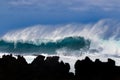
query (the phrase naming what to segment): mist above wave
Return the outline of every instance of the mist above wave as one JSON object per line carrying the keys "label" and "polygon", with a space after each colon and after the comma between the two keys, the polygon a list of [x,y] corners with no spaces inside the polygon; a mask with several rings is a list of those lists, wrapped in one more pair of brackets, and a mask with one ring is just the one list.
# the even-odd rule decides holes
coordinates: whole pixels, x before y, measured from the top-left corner
{"label": "mist above wave", "polygon": [[120,28],[119,26],[120,24],[114,21],[108,20],[100,20],[100,21],[96,23],[84,24],[74,24],[58,25],[39,25],[28,27],[24,29],[16,30],[6,33],[2,38],[3,39],[9,41],[16,41],[20,40],[25,41],[29,41],[27,40],[34,41],[41,40],[46,42],[47,41],[51,40],[56,41],[54,40],[62,39],[66,37],[79,36],[91,39],[100,38],[108,39],[112,38],[119,39],[120,33],[119,35]]}

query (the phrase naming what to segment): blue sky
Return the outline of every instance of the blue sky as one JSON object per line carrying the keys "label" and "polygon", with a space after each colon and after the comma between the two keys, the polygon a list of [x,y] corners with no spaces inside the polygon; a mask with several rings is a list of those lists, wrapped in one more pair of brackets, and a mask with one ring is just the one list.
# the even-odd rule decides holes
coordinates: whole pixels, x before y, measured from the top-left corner
{"label": "blue sky", "polygon": [[60,24],[77,23],[89,23],[98,21],[102,19],[107,19],[120,20],[120,15],[119,17],[120,11],[120,1],[118,0],[1,0],[0,3],[0,35],[1,35],[11,30],[15,29],[22,28],[34,25],[41,24],[53,24],[51,25]]}

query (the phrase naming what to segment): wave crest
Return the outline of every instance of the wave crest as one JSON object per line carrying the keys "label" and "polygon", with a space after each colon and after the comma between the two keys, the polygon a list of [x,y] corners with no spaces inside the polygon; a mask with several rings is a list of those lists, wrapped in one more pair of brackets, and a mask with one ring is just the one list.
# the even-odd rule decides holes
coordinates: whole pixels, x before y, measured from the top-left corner
{"label": "wave crest", "polygon": [[[83,37],[86,42],[88,41],[85,40],[90,40],[90,44],[88,43],[86,44],[89,45],[89,50],[90,51],[86,53],[95,53],[100,54],[104,56],[104,55],[111,56],[120,56],[120,32],[120,26],[119,22],[118,22],[111,20],[102,20],[96,23],[84,24],[76,24],[58,25],[40,25],[34,26],[19,30],[12,31],[5,34],[1,39],[7,42],[13,42],[14,44],[12,48],[13,49],[11,52],[31,52],[35,52],[36,54],[37,50],[40,55],[40,51],[47,53],[48,52],[52,52],[53,50],[53,54],[56,50],[57,49],[59,49],[58,52],[61,50],[62,51],[66,50],[66,46],[68,51],[67,53],[71,53],[69,51],[71,50],[72,53],[77,52],[78,49],[81,48],[80,43],[77,44],[77,38],[75,38],[75,36],[79,37]],[[23,43],[27,45],[33,46],[35,48],[30,48],[26,50],[25,48],[27,47],[23,46]],[[20,46],[18,46],[18,41],[22,46],[24,48],[16,49]],[[72,37],[70,43],[69,41],[68,37],[69,38]],[[5,46],[0,47],[3,49],[2,52],[6,46]],[[81,50],[79,50],[78,54],[81,54]],[[45,48],[39,48],[40,46],[41,45]],[[82,50],[83,52],[88,50]],[[72,39],[73,37],[75,40],[75,41]],[[64,45],[61,43],[65,43]],[[11,46],[10,48],[7,49],[11,49]],[[62,45],[62,47],[59,46]],[[63,48],[62,50],[60,49]],[[67,41],[65,40],[67,39]],[[47,48],[46,46],[47,44]],[[61,41],[63,42],[60,42]]]}

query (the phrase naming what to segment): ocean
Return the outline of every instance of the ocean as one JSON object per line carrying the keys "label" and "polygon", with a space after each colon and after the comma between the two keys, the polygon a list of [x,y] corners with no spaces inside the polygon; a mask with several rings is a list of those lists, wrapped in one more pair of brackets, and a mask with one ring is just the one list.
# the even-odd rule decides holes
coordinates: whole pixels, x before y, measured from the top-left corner
{"label": "ocean", "polygon": [[29,63],[38,55],[51,56],[60,56],[60,61],[62,60],[65,62],[69,63],[71,67],[71,71],[74,72],[74,63],[79,59],[83,59],[87,56],[91,58],[94,62],[95,59],[99,59],[102,61],[107,61],[108,58],[110,58],[116,61],[116,65],[120,66],[120,32],[120,26],[119,22],[108,20],[101,20],[95,23],[90,23],[84,24],[80,23],[78,24],[74,23],[70,24],[50,25],[39,25],[31,26],[26,28],[15,30],[13,30],[3,35],[0,40],[0,55],[7,54],[19,55],[23,55]]}

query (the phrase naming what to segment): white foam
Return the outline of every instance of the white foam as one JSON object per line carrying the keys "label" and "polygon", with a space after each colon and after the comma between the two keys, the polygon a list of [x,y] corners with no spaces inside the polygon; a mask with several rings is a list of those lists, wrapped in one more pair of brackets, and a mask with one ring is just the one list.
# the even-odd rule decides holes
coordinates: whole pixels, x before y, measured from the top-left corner
{"label": "white foam", "polygon": [[[62,54],[51,55],[45,54],[40,54],[46,57],[51,56],[59,56],[60,57],[59,62],[62,61],[65,63],[69,63],[70,65],[70,72],[73,72],[74,74],[75,70],[74,66],[77,60],[81,60],[85,59],[86,55],[87,56],[93,61],[97,60],[95,59],[100,59],[100,61],[105,62],[107,62],[108,58],[110,58],[116,61],[115,64],[116,62],[116,66],[120,66],[120,59],[112,56],[110,57],[105,56],[98,54],[87,54],[80,56],[66,56]],[[30,55],[23,55],[26,60],[29,64],[36,58],[36,56]],[[1,59],[3,55],[9,55],[9,53],[0,53],[0,57]],[[14,55],[13,55],[16,59],[18,57]]]}
{"label": "white foam", "polygon": [[[75,70],[74,66],[77,60],[81,60],[85,59],[86,56],[90,57],[91,60],[94,61],[97,59],[99,59],[103,62],[107,62],[108,58],[110,58],[116,61],[115,64],[116,62],[116,66],[120,66],[120,59],[115,57],[110,56],[112,57],[108,57],[101,55],[95,54],[94,56],[93,54],[78,56],[80,57],[76,56],[71,56],[57,55],[53,55],[41,54],[45,56],[45,57],[50,56],[59,56],[60,58],[59,62],[60,61],[63,61],[65,63],[69,63],[70,65],[70,72],[75,72]],[[35,57],[36,56],[24,56],[28,63],[31,63],[32,61]]]}

